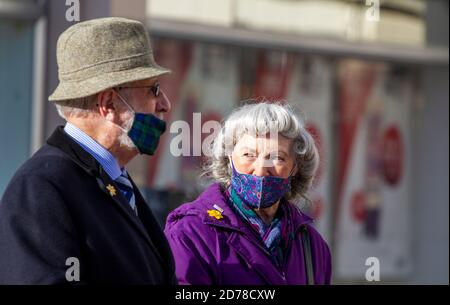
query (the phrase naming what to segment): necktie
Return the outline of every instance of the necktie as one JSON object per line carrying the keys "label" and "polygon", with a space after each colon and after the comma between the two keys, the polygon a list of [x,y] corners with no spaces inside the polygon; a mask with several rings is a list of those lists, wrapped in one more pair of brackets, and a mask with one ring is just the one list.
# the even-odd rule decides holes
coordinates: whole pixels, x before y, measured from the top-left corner
{"label": "necktie", "polygon": [[137,214],[137,210],[135,202],[135,197],[133,189],[133,187],[130,180],[129,180],[127,172],[124,170],[122,173],[115,181],[119,189],[124,197],[125,197],[133,211]]}

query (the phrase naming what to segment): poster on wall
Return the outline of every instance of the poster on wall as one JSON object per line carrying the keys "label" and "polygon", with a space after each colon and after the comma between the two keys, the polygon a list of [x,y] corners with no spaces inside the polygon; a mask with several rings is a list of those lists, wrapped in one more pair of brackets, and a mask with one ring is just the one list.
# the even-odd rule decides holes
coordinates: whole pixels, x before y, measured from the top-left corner
{"label": "poster on wall", "polygon": [[[256,65],[253,72],[254,74],[253,95],[257,100],[282,101],[286,99],[289,84],[292,72],[292,65],[294,60],[294,56],[292,53],[276,51],[260,50],[254,54],[254,60],[256,60]],[[245,69],[246,65],[241,68]]]}
{"label": "poster on wall", "polygon": [[[238,75],[236,58],[234,50],[228,47],[213,44],[191,43],[186,46],[179,42],[169,42],[181,51],[173,55],[185,57],[182,61],[182,76],[178,76],[179,81],[168,85],[168,89],[177,91],[171,95],[172,111],[169,122],[166,141],[160,144],[161,155],[158,166],[155,171],[151,184],[156,189],[174,189],[193,194],[198,193],[206,186],[198,181],[204,159],[204,149],[203,144],[217,130],[208,127],[207,122],[213,121],[219,123],[236,107]],[[185,52],[188,47],[189,52]]]}
{"label": "poster on wall", "polygon": [[250,96],[260,101],[265,100],[275,102],[286,102],[292,105],[306,121],[306,127],[316,141],[321,161],[310,191],[307,195],[309,202],[299,202],[303,210],[314,218],[316,227],[328,241],[330,234],[329,228],[331,215],[330,178],[331,174],[330,167],[331,136],[332,124],[331,114],[333,89],[332,78],[332,64],[319,57],[305,57],[287,52],[259,50],[246,63],[245,67],[252,66],[252,59],[254,64],[254,75],[249,75],[248,71],[242,71],[244,84],[253,82]]}
{"label": "poster on wall", "polygon": [[310,57],[298,55],[295,59],[290,79],[288,85],[287,101],[297,110],[306,122],[306,127],[313,137],[319,152],[320,161],[312,187],[307,196],[310,201],[304,205],[304,211],[314,218],[314,225],[326,240],[330,241],[331,207],[331,190],[332,160],[331,155],[334,150],[332,146],[332,139],[333,121],[332,117],[333,87],[333,68],[332,63],[321,57]]}
{"label": "poster on wall", "polygon": [[411,74],[386,64],[364,63],[352,60],[339,62],[338,69],[338,106],[339,116],[337,144],[338,148],[337,177],[337,196],[335,243],[335,274],[336,278],[366,281],[366,272],[374,258],[379,264],[380,280],[405,278],[411,271],[411,236],[410,232],[411,218],[411,189],[412,111],[415,97],[414,84]]}
{"label": "poster on wall", "polygon": [[[169,113],[164,113],[164,119],[167,123],[167,130],[162,136],[159,143],[158,148],[153,156],[147,156],[143,155],[139,158],[134,158],[127,167],[136,183],[143,188],[160,188],[164,185],[165,188],[173,188],[177,170],[173,163],[167,162],[165,156],[170,153],[169,149],[170,137],[169,129],[171,123],[175,116],[174,111],[179,108],[181,91],[181,87],[186,78],[191,66],[191,44],[184,42],[180,42],[169,39],[164,39],[154,39],[152,43],[154,51],[158,64],[171,70],[171,73],[160,77],[159,80],[161,89],[170,101],[172,109]],[[165,172],[163,184],[157,183],[162,175],[158,175],[161,171]]]}

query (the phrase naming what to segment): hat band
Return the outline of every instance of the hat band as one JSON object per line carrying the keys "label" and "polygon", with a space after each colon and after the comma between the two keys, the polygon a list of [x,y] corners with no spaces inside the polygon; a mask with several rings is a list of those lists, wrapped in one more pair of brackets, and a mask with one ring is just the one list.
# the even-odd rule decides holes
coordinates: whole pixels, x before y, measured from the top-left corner
{"label": "hat band", "polygon": [[106,73],[128,70],[140,67],[152,67],[156,66],[152,52],[141,54],[129,57],[118,59],[113,59],[93,64],[79,69],[74,71],[66,72],[59,71],[59,77],[60,81],[79,81],[88,79]]}

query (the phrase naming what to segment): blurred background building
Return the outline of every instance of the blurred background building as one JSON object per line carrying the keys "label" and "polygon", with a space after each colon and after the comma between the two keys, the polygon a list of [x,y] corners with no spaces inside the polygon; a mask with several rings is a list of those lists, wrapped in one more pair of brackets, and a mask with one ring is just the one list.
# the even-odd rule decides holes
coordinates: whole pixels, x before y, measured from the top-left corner
{"label": "blurred background building", "polygon": [[308,128],[317,141],[321,157],[321,165],[309,196],[313,204],[304,204],[305,211],[316,217],[316,225],[331,246],[334,262],[334,283],[365,283],[366,258],[376,256],[381,262],[381,283],[416,284],[449,284],[449,108],[448,1],[442,0],[192,0],[77,0],[0,0],[0,196],[17,168],[42,145],[57,125],[64,124],[47,98],[58,84],[55,52],[58,35],[73,23],[66,15],[79,3],[81,21],[99,17],[116,16],[130,17],[145,22],[150,32],[157,62],[174,71],[160,80],[174,107],[168,117],[169,123],[182,119],[191,126],[188,135],[176,129],[166,131],[155,156],[135,158],[128,168],[163,226],[167,213],[180,204],[195,198],[208,182],[199,180],[202,158],[191,146],[192,156],[175,156],[170,153],[170,145],[180,140],[192,143],[194,133],[202,131],[202,140],[211,135],[211,130],[201,128],[205,122],[221,120],[244,100],[252,98],[289,101],[306,117]]}

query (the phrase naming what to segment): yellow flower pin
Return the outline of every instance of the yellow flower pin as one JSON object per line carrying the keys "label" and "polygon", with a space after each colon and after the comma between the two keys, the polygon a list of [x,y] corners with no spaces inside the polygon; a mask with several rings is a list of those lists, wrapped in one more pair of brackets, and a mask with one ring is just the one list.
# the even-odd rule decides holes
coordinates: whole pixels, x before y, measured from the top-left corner
{"label": "yellow flower pin", "polygon": [[219,220],[223,218],[222,213],[217,210],[207,210],[209,216],[213,217]]}
{"label": "yellow flower pin", "polygon": [[115,187],[110,184],[108,184],[106,188],[107,188],[111,196],[115,196],[117,193],[116,189],[115,188]]}

